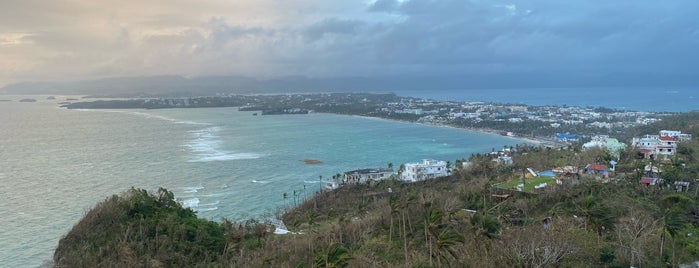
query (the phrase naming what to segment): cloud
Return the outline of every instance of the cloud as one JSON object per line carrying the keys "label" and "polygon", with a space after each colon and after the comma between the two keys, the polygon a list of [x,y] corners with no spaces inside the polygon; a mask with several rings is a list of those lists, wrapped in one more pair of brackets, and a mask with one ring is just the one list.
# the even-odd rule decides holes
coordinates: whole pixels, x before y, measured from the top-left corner
{"label": "cloud", "polygon": [[368,11],[373,12],[392,12],[397,11],[398,7],[399,8],[402,1],[394,0],[377,0],[369,6]]}
{"label": "cloud", "polygon": [[254,1],[176,0],[68,1],[8,0],[0,2],[0,49],[0,84],[23,80],[65,80],[138,75],[243,75],[259,77],[298,75],[315,77],[328,76],[383,76],[511,74],[608,74],[628,72],[639,73],[690,73],[699,67],[699,27],[695,15],[699,9],[699,2],[691,0],[666,2],[648,1],[551,1],[533,0],[511,1],[455,0],[380,0],[369,2],[344,0],[332,1],[311,0],[291,1],[264,0]]}

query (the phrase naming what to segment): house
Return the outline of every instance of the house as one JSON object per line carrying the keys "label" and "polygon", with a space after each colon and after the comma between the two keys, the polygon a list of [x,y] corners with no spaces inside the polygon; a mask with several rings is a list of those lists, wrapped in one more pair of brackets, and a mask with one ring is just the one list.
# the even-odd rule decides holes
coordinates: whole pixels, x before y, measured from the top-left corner
{"label": "house", "polygon": [[679,131],[667,130],[661,130],[658,135],[646,135],[640,138],[633,138],[632,142],[632,146],[640,150],[638,151],[647,158],[663,160],[667,160],[675,154],[679,142],[684,141],[691,140],[691,134],[684,134]]}
{"label": "house", "polygon": [[375,181],[382,180],[390,178],[394,173],[393,169],[381,168],[368,168],[366,169],[359,169],[345,172],[343,182],[349,184],[365,183],[369,181]]}
{"label": "house", "polygon": [[402,172],[401,177],[402,180],[408,182],[413,182],[447,176],[449,175],[446,165],[446,161],[440,161],[432,159],[424,159],[422,163],[411,163],[405,164],[405,170]]}
{"label": "house", "polygon": [[660,178],[644,177],[643,176],[639,182],[639,184],[646,186],[652,186],[657,185],[663,182],[664,180]]}
{"label": "house", "polygon": [[685,134],[680,131],[666,130],[661,130],[659,133],[661,138],[662,137],[670,137],[678,141],[688,141],[692,139],[692,135],[690,134]]}
{"label": "house", "polygon": [[588,174],[603,174],[608,173],[608,170],[606,165],[596,164],[588,164],[585,168],[585,172]]}
{"label": "house", "polygon": [[688,191],[690,183],[685,181],[675,181],[674,184],[676,192],[683,192]]}
{"label": "house", "polygon": [[626,144],[619,142],[616,138],[611,138],[606,135],[599,135],[593,137],[591,141],[583,144],[582,149],[585,150],[593,148],[599,148],[608,151],[613,158],[619,159],[622,151],[626,149]]}
{"label": "house", "polygon": [[513,158],[507,155],[501,155],[496,158],[495,157],[492,161],[497,163],[499,164],[508,165],[512,165],[513,163]]}

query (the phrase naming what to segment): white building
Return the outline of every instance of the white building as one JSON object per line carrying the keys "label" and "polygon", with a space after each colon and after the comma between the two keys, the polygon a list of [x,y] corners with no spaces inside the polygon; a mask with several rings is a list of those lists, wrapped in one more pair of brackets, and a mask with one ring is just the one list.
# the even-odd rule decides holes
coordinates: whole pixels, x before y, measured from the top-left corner
{"label": "white building", "polygon": [[645,157],[662,160],[667,160],[676,153],[679,141],[687,141],[692,139],[691,134],[684,134],[679,131],[661,130],[659,135],[646,135],[640,138],[633,138],[632,142],[632,146],[639,149],[640,151]]}
{"label": "white building", "polygon": [[691,140],[692,136],[691,134],[685,134],[680,131],[665,130],[661,130],[659,134],[660,137],[669,137],[676,141],[687,141]]}
{"label": "white building", "polygon": [[393,169],[381,168],[370,168],[368,169],[361,169],[350,171],[344,172],[344,183],[351,184],[361,183],[365,183],[371,180],[375,181],[382,180],[390,178],[394,173]]}
{"label": "white building", "polygon": [[626,144],[619,142],[616,138],[611,138],[606,135],[598,135],[593,137],[591,141],[583,144],[582,149],[585,150],[593,148],[599,148],[608,151],[612,156],[618,160],[622,151],[626,149]]}
{"label": "white building", "polygon": [[449,175],[446,165],[446,161],[441,161],[430,159],[424,159],[422,163],[411,163],[405,164],[405,170],[402,172],[401,177],[402,180],[408,182],[413,182],[447,176]]}

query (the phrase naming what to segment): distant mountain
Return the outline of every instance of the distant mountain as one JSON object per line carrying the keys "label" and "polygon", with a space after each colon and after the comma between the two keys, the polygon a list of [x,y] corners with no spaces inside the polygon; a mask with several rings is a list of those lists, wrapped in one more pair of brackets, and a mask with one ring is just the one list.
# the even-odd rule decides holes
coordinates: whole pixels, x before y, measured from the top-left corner
{"label": "distant mountain", "polygon": [[180,76],[149,76],[147,77],[125,77],[66,82],[25,82],[8,85],[0,89],[0,93],[11,94],[70,94],[121,97],[150,96],[185,96],[208,95],[219,93],[236,93],[240,94],[257,93],[315,92],[353,91],[380,90],[382,83],[377,80],[364,78],[338,78],[318,79],[303,77],[286,77],[270,79],[259,79],[236,76],[218,76],[187,78]]}
{"label": "distant mountain", "polygon": [[590,75],[573,74],[567,75],[527,74],[509,74],[420,76],[351,77],[313,78],[298,76],[291,76],[266,79],[261,79],[239,76],[211,76],[187,78],[180,76],[159,76],[123,77],[67,82],[25,82],[8,85],[0,89],[0,94],[68,94],[119,97],[136,97],[165,96],[170,97],[212,95],[218,93],[249,94],[256,93],[321,92],[396,92],[404,90],[435,90],[502,88],[587,87],[670,86],[699,86],[699,78],[682,75],[659,75],[655,76],[632,74],[608,74]]}

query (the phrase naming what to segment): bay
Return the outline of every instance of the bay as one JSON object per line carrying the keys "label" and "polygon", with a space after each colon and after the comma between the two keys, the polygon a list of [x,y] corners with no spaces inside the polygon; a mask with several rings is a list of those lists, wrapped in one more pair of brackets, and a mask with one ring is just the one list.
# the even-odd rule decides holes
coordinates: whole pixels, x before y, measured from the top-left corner
{"label": "bay", "polygon": [[[67,110],[56,107],[59,100],[49,101],[39,95],[37,103],[0,102],[0,195],[4,199],[0,204],[0,249],[0,265],[8,267],[35,267],[50,259],[59,240],[92,206],[113,194],[120,194],[132,186],[153,191],[162,186],[174,192],[177,199],[196,210],[200,217],[215,220],[225,217],[233,219],[271,215],[276,209],[294,202],[294,194],[310,196],[317,190],[319,175],[326,179],[348,170],[371,167],[384,167],[391,162],[396,167],[402,163],[419,161],[425,157],[451,161],[523,141],[495,135],[449,128],[358,117],[326,114],[255,116],[250,112],[240,112],[233,108],[147,110],[101,110],[87,111]],[[319,165],[304,164],[303,159],[321,160]],[[285,192],[290,198],[282,199]]]}

